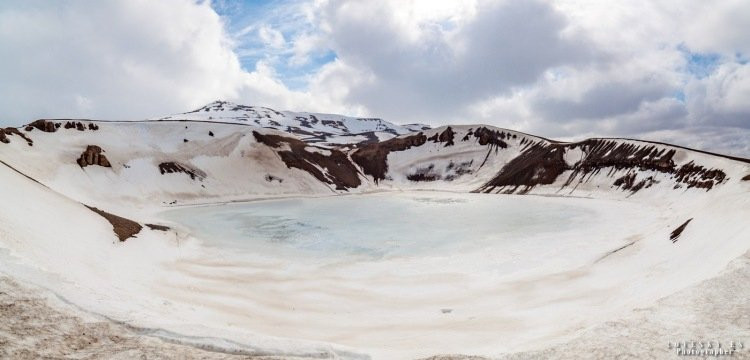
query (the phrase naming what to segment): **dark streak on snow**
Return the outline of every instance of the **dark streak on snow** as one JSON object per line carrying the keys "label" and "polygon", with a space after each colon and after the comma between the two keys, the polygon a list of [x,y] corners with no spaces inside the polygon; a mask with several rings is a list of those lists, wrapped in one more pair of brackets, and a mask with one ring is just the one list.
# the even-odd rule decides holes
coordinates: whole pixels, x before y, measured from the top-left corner
{"label": "dark streak on snow", "polygon": [[687,226],[693,219],[692,218],[688,219],[688,220],[673,231],[672,231],[670,235],[670,239],[674,244],[678,241],[680,236]]}
{"label": "dark streak on snow", "polygon": [[206,177],[206,173],[201,170],[193,168],[184,164],[179,163],[175,162],[163,162],[158,165],[159,170],[162,175],[166,173],[184,173],[190,176],[191,180],[195,180],[196,178],[202,182]]}
{"label": "dark streak on snow", "polygon": [[597,263],[614,254],[622,250],[635,244],[635,241],[633,241],[629,243],[618,248],[608,252],[595,261],[594,263]]}

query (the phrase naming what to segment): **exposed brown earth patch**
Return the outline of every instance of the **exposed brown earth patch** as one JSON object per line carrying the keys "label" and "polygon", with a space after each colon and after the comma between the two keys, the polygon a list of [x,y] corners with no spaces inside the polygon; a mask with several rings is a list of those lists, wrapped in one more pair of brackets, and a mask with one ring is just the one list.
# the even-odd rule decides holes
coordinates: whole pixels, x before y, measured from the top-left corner
{"label": "exposed brown earth patch", "polygon": [[135,235],[141,231],[142,227],[139,223],[101,210],[95,207],[92,207],[85,205],[89,209],[103,217],[110,222],[113,227],[114,232],[120,241],[122,242]]}
{"label": "exposed brown earth patch", "polygon": [[357,169],[351,162],[345,153],[336,149],[319,149],[323,151],[330,153],[329,155],[319,152],[306,150],[312,146],[298,139],[276,135],[265,135],[253,130],[254,138],[259,142],[273,148],[278,148],[285,144],[289,147],[289,150],[278,150],[276,151],[288,168],[296,168],[307,172],[320,181],[334,186],[338,190],[345,190],[358,187],[361,183]]}
{"label": "exposed brown earth patch", "polygon": [[745,176],[741,179],[744,181],[750,181],[750,174]]}
{"label": "exposed brown earth patch", "polygon": [[18,128],[8,127],[9,128],[0,129],[0,143],[10,143],[8,136],[16,135],[24,139],[29,146],[33,146],[33,140],[17,129]]}
{"label": "exposed brown earth patch", "polygon": [[376,183],[385,179],[388,168],[387,157],[390,152],[403,151],[413,147],[417,147],[426,143],[427,137],[421,131],[418,134],[404,137],[397,137],[384,141],[365,145],[357,149],[351,156],[353,161],[361,167],[365,174],[372,176]]}
{"label": "exposed brown earth patch", "polygon": [[80,156],[77,160],[78,165],[82,168],[91,165],[96,165],[104,167],[111,167],[110,163],[104,154],[101,153],[105,152],[99,146],[93,145],[88,145],[86,149]]}
{"label": "exposed brown earth patch", "polygon": [[168,173],[183,173],[189,176],[193,180],[197,179],[202,181],[207,177],[206,173],[201,170],[197,169],[181,163],[175,162],[163,162],[158,165],[159,170],[162,175]]}
{"label": "exposed brown earth patch", "polygon": [[520,189],[520,193],[526,193],[535,186],[540,185],[552,184],[560,174],[569,169],[563,158],[564,152],[564,147],[556,144],[537,144],[532,146],[506,164],[496,176],[486,184],[479,188],[478,191],[485,192],[491,192],[497,188],[511,187],[505,192],[512,193]]}
{"label": "exposed brown earth patch", "polygon": [[677,242],[683,231],[684,231],[687,226],[693,219],[691,218],[677,228],[673,231],[672,231],[670,235],[670,239],[673,243]]}

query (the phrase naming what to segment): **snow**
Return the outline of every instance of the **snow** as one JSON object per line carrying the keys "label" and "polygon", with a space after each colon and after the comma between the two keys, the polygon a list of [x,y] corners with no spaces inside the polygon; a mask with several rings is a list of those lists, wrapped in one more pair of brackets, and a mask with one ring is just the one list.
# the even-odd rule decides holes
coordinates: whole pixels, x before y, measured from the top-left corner
{"label": "snow", "polygon": [[[423,124],[399,125],[377,118],[354,117],[332,114],[284,111],[278,111],[270,108],[244,105],[223,101],[216,101],[193,111],[156,118],[153,120],[190,120],[233,123],[300,133],[306,132],[315,134],[312,138],[321,135],[330,143],[353,143],[361,141],[351,135],[372,132],[381,140],[398,135],[419,131],[428,126]],[[310,135],[301,137],[304,139]]]}
{"label": "snow", "polygon": [[[642,170],[638,176],[654,176],[658,183],[635,194],[612,188],[612,180],[629,170],[604,169],[572,187],[563,186],[570,173],[562,174],[555,183],[531,189],[531,195],[469,194],[520,153],[527,142],[545,140],[518,132],[505,149],[489,150],[474,139],[460,141],[473,126],[454,126],[455,146],[434,143],[388,154],[389,178],[377,184],[361,173],[362,187],[335,192],[302,170],[285,166],[275,150],[257,142],[251,132],[289,135],[253,125],[168,120],[142,122],[101,122],[99,131],[28,132],[35,146],[31,147],[11,136],[11,144],[0,144],[0,160],[42,183],[37,184],[0,163],[0,181],[3,185],[0,210],[0,271],[23,283],[37,284],[77,306],[178,342],[209,344],[218,348],[300,356],[324,355],[341,358],[403,359],[445,353],[496,354],[538,350],[567,341],[590,342],[589,329],[600,329],[607,320],[620,319],[634,327],[632,309],[658,307],[662,298],[670,299],[672,309],[679,309],[680,302],[672,297],[722,273],[729,263],[748,252],[747,210],[750,206],[750,181],[740,180],[750,172],[749,164],[675,147],[675,163],[684,164],[692,161],[727,172],[727,180],[709,192],[702,189],[675,189],[667,174]],[[135,238],[119,243],[108,222],[81,204],[96,206],[140,222],[170,225],[168,232],[145,229]],[[101,145],[113,168],[79,167],[74,161],[87,145]],[[206,172],[205,180],[195,180],[182,173],[160,174],[157,164],[171,160]],[[411,182],[405,176],[432,164],[441,181]],[[691,217],[692,221],[675,244],[669,241],[669,233]],[[566,164],[575,163],[581,156],[573,150],[565,154]],[[454,166],[465,163],[469,173],[457,174]],[[270,109],[255,108],[258,113],[280,116]],[[429,137],[445,130],[441,128],[423,132]],[[377,120],[356,120],[375,128]],[[322,155],[330,150],[315,147]]]}
{"label": "snow", "polygon": [[[467,352],[489,354],[529,349],[551,338],[560,338],[656,300],[722,269],[728,259],[741,255],[747,244],[740,242],[716,245],[701,231],[714,231],[714,224],[703,224],[685,237],[709,240],[677,248],[669,240],[664,223],[676,223],[685,214],[671,214],[676,220],[665,220],[662,208],[633,202],[589,199],[418,192],[404,192],[317,199],[290,199],[212,207],[189,208],[169,211],[164,216],[185,226],[218,252],[209,263],[224,269],[215,274],[201,261],[180,263],[181,269],[202,281],[210,288],[190,297],[197,303],[222,303],[227,295],[235,300],[225,316],[230,317],[232,309],[243,309],[251,319],[244,326],[263,329],[259,332],[341,343],[364,350],[378,359],[408,359],[439,353]],[[714,257],[686,269],[683,260],[710,251]],[[171,290],[171,301],[178,301],[185,295]],[[629,244],[624,250],[609,254]]]}

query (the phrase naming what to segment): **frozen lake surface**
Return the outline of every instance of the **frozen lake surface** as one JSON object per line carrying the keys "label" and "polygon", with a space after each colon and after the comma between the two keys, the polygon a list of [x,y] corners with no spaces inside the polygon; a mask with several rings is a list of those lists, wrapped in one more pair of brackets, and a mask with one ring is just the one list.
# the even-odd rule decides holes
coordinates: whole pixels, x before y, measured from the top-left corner
{"label": "frozen lake surface", "polygon": [[346,255],[375,259],[403,256],[436,255],[454,251],[482,248],[529,238],[529,234],[550,234],[549,242],[554,242],[554,233],[584,226],[597,220],[598,214],[589,207],[540,197],[522,196],[490,196],[478,194],[431,193],[420,193],[357,195],[320,198],[298,198],[182,208],[166,212],[165,217],[186,226],[209,246],[289,256],[297,255],[339,258]]}
{"label": "frozen lake surface", "polygon": [[[642,298],[645,285],[634,282],[612,282],[613,278],[641,277],[639,266],[621,261],[640,251],[639,240],[662,229],[654,209],[633,202],[591,199],[428,192],[392,192],[374,194],[282,199],[170,209],[160,214],[199,240],[203,250],[168,265],[173,276],[154,286],[158,294],[173,304],[200,305],[200,324],[226,324],[260,334],[346,345],[383,359],[413,358],[438,353],[455,353],[471,349],[479,354],[521,348],[596,322],[603,316],[632,305],[634,285]],[[592,273],[591,269],[608,257],[623,265]]]}

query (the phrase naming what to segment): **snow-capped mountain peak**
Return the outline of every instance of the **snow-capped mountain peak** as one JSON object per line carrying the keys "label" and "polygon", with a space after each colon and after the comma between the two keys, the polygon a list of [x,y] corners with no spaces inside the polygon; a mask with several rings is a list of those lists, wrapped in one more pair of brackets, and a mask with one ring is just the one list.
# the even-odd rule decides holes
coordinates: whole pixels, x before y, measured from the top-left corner
{"label": "snow-capped mountain peak", "polygon": [[365,141],[372,141],[385,140],[400,135],[429,129],[429,125],[419,124],[398,125],[379,118],[355,117],[333,114],[302,112],[280,111],[266,107],[244,105],[226,101],[217,100],[192,111],[158,118],[155,120],[177,120],[208,121],[243,124],[264,128],[270,128],[294,134],[307,142],[332,143],[357,143]]}

